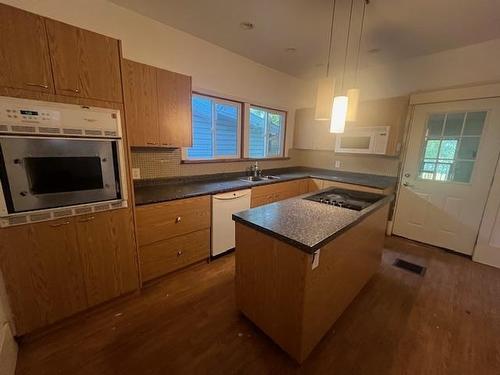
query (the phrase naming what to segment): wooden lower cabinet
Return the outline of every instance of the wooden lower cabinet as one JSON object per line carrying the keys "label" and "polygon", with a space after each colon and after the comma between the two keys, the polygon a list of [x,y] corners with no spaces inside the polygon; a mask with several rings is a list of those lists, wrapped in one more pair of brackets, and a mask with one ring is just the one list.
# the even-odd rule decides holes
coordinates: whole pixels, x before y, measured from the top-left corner
{"label": "wooden lower cabinet", "polygon": [[148,281],[204,259],[208,259],[210,252],[210,229],[207,229],[175,237],[140,247],[139,251],[140,257],[140,263],[143,281]]}
{"label": "wooden lower cabinet", "polygon": [[298,195],[308,193],[308,179],[302,179],[293,181],[283,182],[260,186],[252,188],[251,205],[252,208],[290,198]]}
{"label": "wooden lower cabinet", "polygon": [[127,209],[109,211],[97,214],[84,216],[76,218],[77,229],[77,240],[82,260],[83,274],[89,306],[95,305],[139,288],[136,250],[131,211]]}
{"label": "wooden lower cabinet", "polygon": [[210,196],[201,196],[192,198],[182,199],[161,203],[140,206],[136,208],[137,226],[137,233],[139,246],[145,245],[176,236],[185,234],[210,227],[211,219],[211,205]]}
{"label": "wooden lower cabinet", "polygon": [[13,314],[17,335],[22,335],[43,327],[97,304],[135,289],[139,286],[132,218],[130,209],[122,209],[85,216],[80,216],[33,224],[0,229],[0,265]]}

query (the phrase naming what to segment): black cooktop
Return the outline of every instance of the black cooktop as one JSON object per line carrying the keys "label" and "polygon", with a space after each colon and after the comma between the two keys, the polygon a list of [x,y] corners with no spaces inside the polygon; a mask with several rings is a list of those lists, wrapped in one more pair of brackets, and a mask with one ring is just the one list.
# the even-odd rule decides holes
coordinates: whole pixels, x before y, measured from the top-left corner
{"label": "black cooktop", "polygon": [[310,196],[304,198],[304,199],[321,203],[349,209],[353,210],[360,211],[381,199],[385,196],[382,195],[365,192],[356,191],[344,189],[335,188]]}

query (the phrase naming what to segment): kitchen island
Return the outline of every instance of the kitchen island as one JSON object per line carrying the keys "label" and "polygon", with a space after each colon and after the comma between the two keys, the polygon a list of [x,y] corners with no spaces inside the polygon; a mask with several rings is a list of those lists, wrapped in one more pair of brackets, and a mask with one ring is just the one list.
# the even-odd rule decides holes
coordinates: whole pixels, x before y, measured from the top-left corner
{"label": "kitchen island", "polygon": [[392,196],[381,197],[378,201],[359,211],[308,200],[302,196],[244,211],[233,215],[236,225],[236,300],[238,309],[268,335],[297,362],[302,363],[379,267],[383,247],[387,217]]}

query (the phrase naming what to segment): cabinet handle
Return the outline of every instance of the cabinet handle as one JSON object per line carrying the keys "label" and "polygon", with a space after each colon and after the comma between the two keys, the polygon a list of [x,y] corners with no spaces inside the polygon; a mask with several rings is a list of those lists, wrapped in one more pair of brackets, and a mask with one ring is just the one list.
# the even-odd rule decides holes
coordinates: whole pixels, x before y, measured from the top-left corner
{"label": "cabinet handle", "polygon": [[27,86],[36,87],[45,88],[43,89],[47,89],[50,87],[46,84],[40,84],[34,83],[27,82],[23,83]]}
{"label": "cabinet handle", "polygon": [[49,224],[50,227],[59,227],[70,224],[70,221],[66,221],[62,222],[53,224]]}
{"label": "cabinet handle", "polygon": [[183,254],[182,250],[178,250],[177,255],[177,257],[181,256]]}
{"label": "cabinet handle", "polygon": [[65,91],[70,91],[75,93],[79,93],[81,91],[77,88],[73,89],[59,89]]}
{"label": "cabinet handle", "polygon": [[146,142],[146,144],[151,145],[159,145],[157,143],[151,142]]}
{"label": "cabinet handle", "polygon": [[82,223],[84,222],[88,222],[91,221],[95,219],[95,216],[91,216],[80,220],[78,221]]}
{"label": "cabinet handle", "polygon": [[181,217],[179,216],[175,219],[175,223],[180,223],[181,221]]}

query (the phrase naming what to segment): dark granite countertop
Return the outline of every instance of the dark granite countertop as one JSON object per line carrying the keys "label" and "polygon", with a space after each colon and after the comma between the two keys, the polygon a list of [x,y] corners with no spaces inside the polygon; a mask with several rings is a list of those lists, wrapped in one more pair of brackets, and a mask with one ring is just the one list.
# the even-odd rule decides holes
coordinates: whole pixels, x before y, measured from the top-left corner
{"label": "dark granite countertop", "polygon": [[393,198],[392,194],[385,197],[361,211],[357,211],[308,200],[301,198],[317,193],[310,193],[299,197],[292,198],[233,214],[233,220],[244,224],[282,240],[308,253],[312,253],[323,246],[379,208],[391,202]]}
{"label": "dark granite countertop", "polygon": [[359,173],[311,168],[301,167],[292,167],[264,171],[265,174],[279,176],[278,180],[252,182],[242,181],[238,179],[245,176],[243,172],[196,176],[147,180],[134,181],[135,205],[142,205],[198,196],[225,192],[257,186],[288,181],[310,177],[383,189],[395,186],[396,182],[396,177]]}

